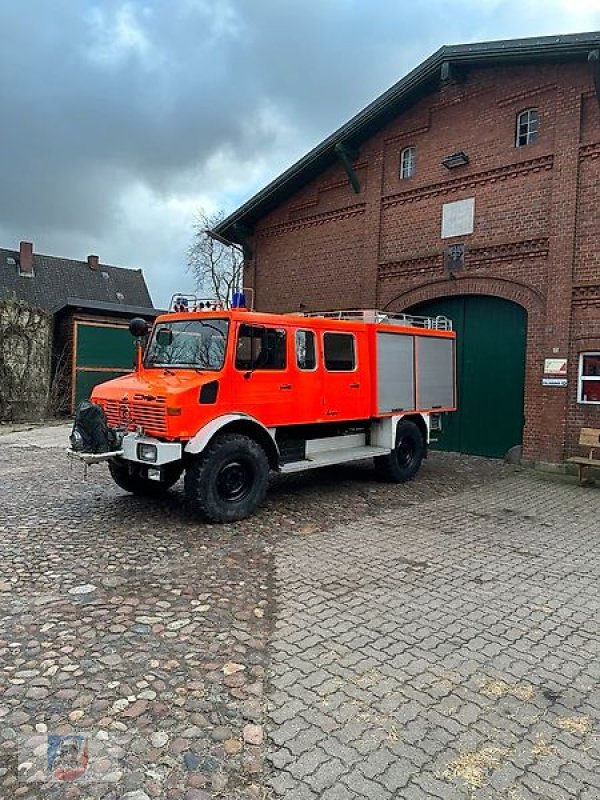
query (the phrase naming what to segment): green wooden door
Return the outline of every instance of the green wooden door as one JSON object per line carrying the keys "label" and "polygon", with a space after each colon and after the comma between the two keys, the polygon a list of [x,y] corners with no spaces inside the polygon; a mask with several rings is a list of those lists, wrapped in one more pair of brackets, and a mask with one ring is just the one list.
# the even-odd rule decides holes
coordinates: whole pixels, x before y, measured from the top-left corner
{"label": "green wooden door", "polygon": [[73,408],[76,408],[80,401],[88,398],[93,388],[98,384],[124,374],[132,369],[135,357],[134,341],[126,326],[118,325],[98,324],[76,321],[74,330],[75,356],[73,383]]}
{"label": "green wooden door", "polygon": [[527,314],[521,306],[506,300],[489,296],[458,296],[429,302],[412,309],[413,313],[431,316],[442,314],[452,318],[457,335],[458,411],[444,416],[442,432],[437,446],[441,449],[502,458],[511,447],[521,444],[524,420],[524,390]]}

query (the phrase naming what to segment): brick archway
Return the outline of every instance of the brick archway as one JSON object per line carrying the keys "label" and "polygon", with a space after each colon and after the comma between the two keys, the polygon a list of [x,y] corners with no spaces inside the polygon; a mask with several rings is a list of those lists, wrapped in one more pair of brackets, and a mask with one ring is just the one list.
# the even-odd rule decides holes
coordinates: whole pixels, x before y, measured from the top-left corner
{"label": "brick archway", "polygon": [[448,297],[462,295],[485,295],[502,298],[516,303],[525,308],[530,315],[543,311],[545,296],[535,289],[523,283],[498,278],[486,277],[466,277],[453,280],[446,279],[428,283],[405,291],[398,295],[383,306],[383,310],[396,310],[401,311],[423,302]]}

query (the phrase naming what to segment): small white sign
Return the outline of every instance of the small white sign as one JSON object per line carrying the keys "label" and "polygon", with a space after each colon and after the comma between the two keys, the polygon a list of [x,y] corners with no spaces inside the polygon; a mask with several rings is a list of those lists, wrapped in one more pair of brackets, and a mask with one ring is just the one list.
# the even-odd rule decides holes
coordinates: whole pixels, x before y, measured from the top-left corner
{"label": "small white sign", "polygon": [[567,358],[547,358],[544,362],[544,373],[547,375],[567,375]]}
{"label": "small white sign", "polygon": [[474,212],[475,198],[469,198],[463,200],[446,203],[442,205],[442,225],[441,238],[447,238],[472,234],[474,229]]}
{"label": "small white sign", "polygon": [[543,377],[542,381],[542,385],[544,386],[567,387],[567,379],[565,378]]}

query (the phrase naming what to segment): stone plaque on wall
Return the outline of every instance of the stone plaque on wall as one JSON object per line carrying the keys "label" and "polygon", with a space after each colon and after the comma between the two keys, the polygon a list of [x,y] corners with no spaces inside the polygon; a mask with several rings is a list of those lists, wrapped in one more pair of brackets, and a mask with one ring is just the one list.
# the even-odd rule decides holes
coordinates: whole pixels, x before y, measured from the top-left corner
{"label": "stone plaque on wall", "polygon": [[463,200],[446,203],[442,205],[442,225],[441,238],[447,238],[472,234],[474,229],[474,212],[475,198],[469,198]]}

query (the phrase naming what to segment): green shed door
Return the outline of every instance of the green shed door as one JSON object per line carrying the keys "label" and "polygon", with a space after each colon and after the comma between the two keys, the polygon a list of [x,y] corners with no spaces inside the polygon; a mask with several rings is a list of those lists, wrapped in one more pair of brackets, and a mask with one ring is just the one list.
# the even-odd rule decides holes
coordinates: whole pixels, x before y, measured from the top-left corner
{"label": "green shed door", "polygon": [[126,325],[96,324],[75,320],[74,325],[74,358],[73,381],[73,409],[75,409],[80,401],[88,398],[93,388],[98,384],[124,374],[132,369],[135,357],[134,341]]}
{"label": "green shed door", "polygon": [[441,314],[452,319],[457,335],[458,411],[444,416],[442,432],[437,446],[441,449],[494,457],[503,457],[512,446],[521,445],[524,421],[524,390],[527,313],[521,306],[506,300],[489,296],[459,296],[432,301],[411,309],[413,313],[430,316]]}

